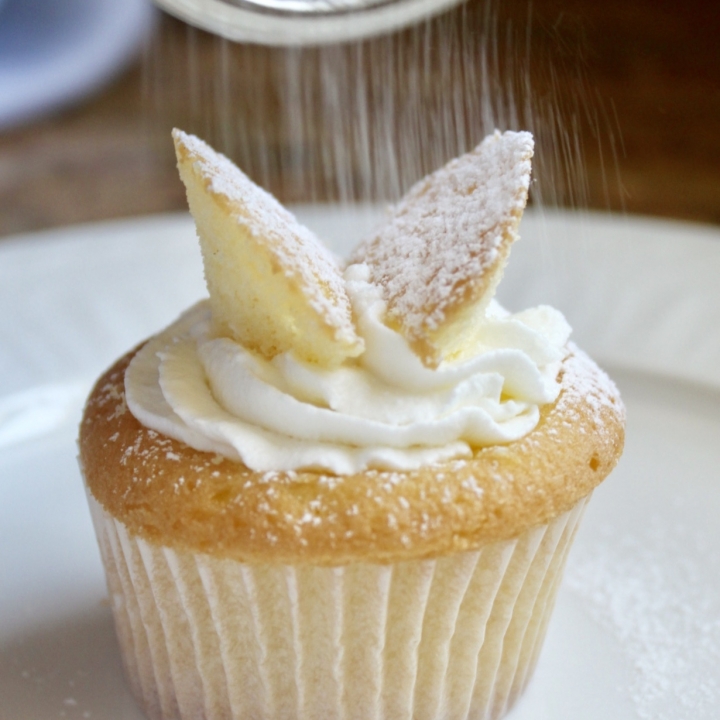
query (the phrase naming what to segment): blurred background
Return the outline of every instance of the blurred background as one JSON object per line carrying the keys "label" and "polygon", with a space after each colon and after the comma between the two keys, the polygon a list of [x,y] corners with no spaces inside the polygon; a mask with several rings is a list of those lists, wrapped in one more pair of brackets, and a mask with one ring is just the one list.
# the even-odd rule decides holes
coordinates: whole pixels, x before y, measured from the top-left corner
{"label": "blurred background", "polygon": [[530,128],[538,139],[533,202],[720,223],[720,4],[693,0],[475,0],[416,27],[383,38],[335,46],[287,50],[234,44],[193,28],[153,8],[144,0],[0,0],[0,237],[74,223],[186,209],[183,189],[177,177],[170,135],[173,125],[201,135],[235,160],[254,179],[286,202],[391,200],[419,176],[478,142],[493,128]]}

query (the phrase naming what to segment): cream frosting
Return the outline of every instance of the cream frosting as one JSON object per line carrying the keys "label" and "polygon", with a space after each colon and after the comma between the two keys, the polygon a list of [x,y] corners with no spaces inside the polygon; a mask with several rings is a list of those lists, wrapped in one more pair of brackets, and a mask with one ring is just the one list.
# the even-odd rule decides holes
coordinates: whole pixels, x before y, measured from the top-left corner
{"label": "cream frosting", "polygon": [[351,265],[344,275],[358,332],[365,342],[365,353],[334,370],[312,366],[285,352],[268,361],[227,338],[212,337],[209,301],[200,302],[140,349],[127,369],[125,383],[129,410],[143,424],[202,451],[214,452],[241,461],[255,471],[313,469],[345,475],[368,468],[405,469],[470,456],[474,447],[511,442],[529,433],[538,422],[540,405],[555,401],[559,392],[557,377],[570,329],[561,313],[544,305],[512,316],[493,301],[476,335],[477,345],[468,360],[431,369],[424,366],[402,337],[384,324],[385,304],[377,287],[369,283],[367,265]]}

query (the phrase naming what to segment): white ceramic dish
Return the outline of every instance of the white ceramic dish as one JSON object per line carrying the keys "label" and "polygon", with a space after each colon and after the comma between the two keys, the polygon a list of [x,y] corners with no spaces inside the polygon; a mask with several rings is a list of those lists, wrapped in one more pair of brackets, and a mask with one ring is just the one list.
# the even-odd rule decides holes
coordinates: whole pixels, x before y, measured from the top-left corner
{"label": "white ceramic dish", "polygon": [[0,0],[0,124],[0,128],[5,128],[79,99],[101,85],[122,68],[134,56],[147,32],[153,16],[150,0],[10,0]]}
{"label": "white ceramic dish", "polygon": [[[578,342],[611,371],[623,391],[629,412],[627,450],[617,471],[597,492],[578,537],[538,671],[528,692],[511,716],[512,720],[667,720],[716,718],[720,701],[720,522],[720,232],[717,228],[599,215],[527,215],[500,294],[505,304],[516,309],[540,302],[554,304],[567,314]],[[83,398],[95,376],[125,350],[159,328],[205,292],[191,221],[186,216],[168,216],[62,230],[0,242],[0,696],[0,717],[15,720],[81,719],[137,720],[141,718],[123,682],[100,563],[76,465],[74,440]],[[341,252],[378,220],[374,211],[303,208],[298,213]]]}

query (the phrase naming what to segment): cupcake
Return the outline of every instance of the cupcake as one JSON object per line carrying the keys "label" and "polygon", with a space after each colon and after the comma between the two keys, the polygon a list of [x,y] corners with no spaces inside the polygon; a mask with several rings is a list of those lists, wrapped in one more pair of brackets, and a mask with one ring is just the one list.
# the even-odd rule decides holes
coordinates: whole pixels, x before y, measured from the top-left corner
{"label": "cupcake", "polygon": [[524,690],[537,660],[570,545],[591,492],[615,466],[623,446],[624,411],[614,384],[569,338],[570,329],[560,313],[546,306],[511,314],[492,299],[526,203],[533,143],[529,133],[499,133],[415,185],[344,267],[284,208],[201,140],[175,130],[178,164],[199,235],[209,295],[166,329],[123,357],[98,381],[88,400],[80,430],[80,460],[105,569],[125,672],[133,693],[150,718],[159,719],[485,719],[502,717]]}

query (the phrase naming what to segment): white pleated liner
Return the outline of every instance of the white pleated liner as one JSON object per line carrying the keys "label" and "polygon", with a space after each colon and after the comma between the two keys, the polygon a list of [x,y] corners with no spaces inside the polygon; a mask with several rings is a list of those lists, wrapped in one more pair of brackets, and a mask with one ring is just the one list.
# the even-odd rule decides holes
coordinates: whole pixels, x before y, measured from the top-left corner
{"label": "white pleated liner", "polygon": [[131,689],[152,720],[488,720],[503,717],[525,688],[538,658],[566,558],[587,499],[548,525],[528,531],[516,539],[494,543],[478,550],[432,560],[410,561],[389,565],[355,564],[337,568],[306,566],[252,565],[158,547],[132,535],[89,497],[106,572],[121,653]]}

